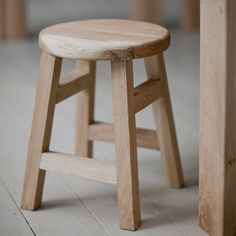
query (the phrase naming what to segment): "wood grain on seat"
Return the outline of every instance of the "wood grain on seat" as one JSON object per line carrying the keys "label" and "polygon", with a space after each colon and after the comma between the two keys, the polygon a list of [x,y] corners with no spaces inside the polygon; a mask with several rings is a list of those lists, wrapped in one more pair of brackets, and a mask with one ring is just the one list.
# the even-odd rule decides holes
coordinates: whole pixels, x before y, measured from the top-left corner
{"label": "wood grain on seat", "polygon": [[88,20],[63,23],[48,27],[41,31],[39,37],[39,46],[45,51],[55,56],[78,59],[103,60],[125,60],[137,58],[142,58],[160,53],[167,49],[170,43],[170,35],[166,29],[158,25],[151,23],[127,20],[120,20],[114,19],[112,20]]}

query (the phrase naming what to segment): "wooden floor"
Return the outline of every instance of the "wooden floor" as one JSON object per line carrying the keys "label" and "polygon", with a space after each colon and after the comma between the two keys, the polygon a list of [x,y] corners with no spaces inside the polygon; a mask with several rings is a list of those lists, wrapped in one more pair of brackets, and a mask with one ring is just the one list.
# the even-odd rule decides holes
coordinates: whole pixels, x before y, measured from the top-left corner
{"label": "wooden floor", "polygon": [[[40,52],[35,41],[0,44],[0,199],[0,236],[25,235],[55,235],[59,236],[72,235],[86,236],[111,235],[128,235],[179,236],[183,235],[200,236],[206,235],[198,226],[198,158],[199,74],[198,70],[199,52],[198,33],[183,33],[173,31],[172,46],[166,56],[168,73],[182,160],[187,186],[181,190],[176,190],[168,188],[165,181],[165,176],[159,152],[141,149],[138,150],[139,162],[142,215],[143,223],[141,228],[135,233],[119,230],[116,203],[116,188],[112,185],[95,182],[77,177],[71,177],[53,173],[47,173],[42,208],[35,212],[21,211],[19,207],[21,195],[27,148],[29,138],[38,73]],[[75,101],[74,97],[57,106],[51,149],[71,153],[74,149]],[[98,72],[95,116],[97,120],[112,121],[111,81],[109,63],[98,63]],[[109,160],[114,158],[114,145],[96,142],[95,147],[95,158]],[[155,128],[151,109],[147,108],[144,112],[137,115],[137,124],[142,127]],[[145,78],[143,62],[138,60],[135,64],[135,83],[141,82]],[[66,61],[64,67],[65,71],[73,66],[72,61]]]}

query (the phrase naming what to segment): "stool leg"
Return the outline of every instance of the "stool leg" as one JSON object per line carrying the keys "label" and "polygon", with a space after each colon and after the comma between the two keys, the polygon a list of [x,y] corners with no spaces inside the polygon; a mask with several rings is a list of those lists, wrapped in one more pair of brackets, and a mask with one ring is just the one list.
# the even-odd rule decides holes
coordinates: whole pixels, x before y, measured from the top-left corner
{"label": "stool leg", "polygon": [[79,60],[77,63],[77,68],[80,70],[85,71],[89,71],[88,88],[78,93],[77,97],[76,116],[76,149],[75,151],[77,155],[84,157],[88,157],[92,158],[93,146],[93,142],[89,140],[88,133],[89,125],[93,122],[94,118],[94,110],[95,88],[95,84],[96,66],[96,62],[94,61]]}
{"label": "stool leg", "polygon": [[149,79],[154,79],[159,78],[162,83],[162,97],[153,103],[153,108],[158,138],[159,138],[161,155],[165,163],[166,171],[167,172],[169,185],[172,187],[180,188],[184,185],[184,181],[181,163],[176,134],[175,126],[174,121],[171,103],[166,73],[164,59],[163,54],[159,54],[161,55],[150,57],[145,59],[146,70]]}
{"label": "stool leg", "polygon": [[117,179],[118,201],[120,225],[122,229],[135,230],[141,225],[140,214],[139,185],[137,156],[136,133],[134,106],[133,99],[134,93],[133,80],[132,61],[113,61],[112,64],[113,99],[114,113],[115,140],[117,164]]}
{"label": "stool leg", "polygon": [[56,94],[59,81],[61,66],[61,58],[54,57],[43,52],[41,59],[40,74],[40,78],[38,84],[37,91],[34,114],[29,147],[28,154],[23,191],[21,207],[27,210],[33,210],[39,207],[41,203],[45,173],[45,171],[40,169],[40,161],[42,152],[48,151],[50,142],[53,119],[56,101]]}

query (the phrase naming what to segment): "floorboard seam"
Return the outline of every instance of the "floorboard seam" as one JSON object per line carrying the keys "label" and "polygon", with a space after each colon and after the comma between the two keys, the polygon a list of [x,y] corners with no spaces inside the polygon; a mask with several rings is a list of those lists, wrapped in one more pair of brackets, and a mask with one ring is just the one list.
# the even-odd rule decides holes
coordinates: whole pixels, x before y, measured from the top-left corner
{"label": "floorboard seam", "polygon": [[15,205],[19,211],[26,223],[33,234],[34,235],[36,236],[36,234],[30,224],[27,219],[23,213],[21,209],[18,205],[11,193],[5,184],[0,177],[0,181],[3,186],[9,195]]}
{"label": "floorboard seam", "polygon": [[107,232],[107,231],[103,225],[102,225],[98,219],[87,206],[83,201],[77,194],[73,189],[73,188],[66,178],[65,178],[64,174],[63,177],[71,190],[75,196],[77,200],[79,200],[83,206],[87,209],[88,213],[94,218],[97,223],[102,229],[106,234],[108,236],[110,236],[109,232]]}
{"label": "floorboard seam", "polygon": [[[165,216],[168,221],[175,227],[178,232],[184,236],[186,236],[186,234],[180,230],[178,225],[174,222],[161,210],[159,206],[152,201],[146,194],[142,192],[142,195],[146,196],[144,197],[147,198],[154,207],[157,208],[158,211],[164,216]],[[155,210],[154,208],[154,212],[157,216],[158,214]]]}

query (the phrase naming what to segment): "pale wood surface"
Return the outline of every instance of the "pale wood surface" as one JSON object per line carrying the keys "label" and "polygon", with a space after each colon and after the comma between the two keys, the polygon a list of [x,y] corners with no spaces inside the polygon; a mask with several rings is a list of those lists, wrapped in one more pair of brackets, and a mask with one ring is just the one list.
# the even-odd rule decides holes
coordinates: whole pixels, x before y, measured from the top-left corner
{"label": "pale wood surface", "polygon": [[123,229],[136,230],[141,224],[140,214],[139,183],[138,170],[137,155],[136,132],[136,128],[134,104],[134,95],[133,72],[133,68],[132,61],[114,61],[111,63],[112,67],[112,82],[113,104],[114,122],[115,136],[116,156],[117,180],[118,202],[120,227]]}
{"label": "pale wood surface", "polygon": [[223,0],[207,0],[201,1],[201,98],[200,135],[200,224],[204,228],[212,235],[217,236],[232,236],[236,234],[236,205],[235,201],[236,197],[236,169],[235,160],[236,148],[235,144],[236,138],[236,126],[235,122],[236,116],[236,95],[235,91],[236,71],[235,63],[236,59],[236,49],[235,45],[236,37],[236,2],[232,0],[227,1]]}
{"label": "pale wood surface", "polygon": [[134,100],[135,112],[138,112],[142,110],[148,106],[161,97],[162,92],[161,89],[161,84],[159,80],[153,79],[151,79],[137,86],[134,90]]}
{"label": "pale wood surface", "polygon": [[163,160],[164,161],[169,184],[170,186],[179,188],[184,185],[184,181],[182,167],[181,162],[177,140],[175,127],[172,109],[169,92],[166,72],[164,60],[162,53],[160,55],[147,58],[145,62],[147,74],[149,80],[159,79],[161,84],[159,86],[162,93],[162,97],[153,103],[153,109],[156,125],[157,133],[160,145],[160,148]]}
{"label": "pale wood surface", "polygon": [[42,154],[40,166],[41,169],[53,171],[71,175],[75,175],[91,179],[108,183],[115,184],[116,182],[116,171],[115,166],[116,168],[115,162],[110,161],[92,160],[90,158],[75,156],[67,154],[52,152],[47,152]]}
{"label": "pale wood surface", "polygon": [[80,71],[76,69],[71,72],[69,72],[65,75],[60,78],[60,83],[57,92],[56,102],[58,103],[83,90],[89,85],[90,74],[87,72]]}
{"label": "pale wood surface", "polygon": [[[39,44],[43,52],[40,71],[40,77],[36,101],[34,118],[28,156],[22,200],[22,208],[28,210],[36,210],[41,204],[44,180],[46,170],[51,170],[66,174],[73,174],[110,183],[117,183],[119,220],[121,229],[132,230],[137,230],[141,224],[138,168],[137,157],[137,144],[135,114],[158,99],[161,93],[164,101],[163,117],[168,120],[165,128],[169,128],[164,138],[164,131],[160,134],[163,145],[164,155],[168,157],[166,169],[173,170],[181,168],[181,162],[174,167],[169,165],[176,164],[177,158],[164,153],[169,149],[178,149],[177,144],[169,141],[176,140],[174,128],[174,123],[169,98],[169,93],[165,75],[164,60],[160,54],[157,61],[160,68],[160,82],[154,77],[134,88],[133,77],[133,61],[126,58],[120,57],[111,59],[111,66],[113,90],[113,97],[114,129],[116,153],[116,182],[114,165],[99,161],[88,160],[84,157],[91,157],[92,142],[89,138],[89,126],[93,121],[94,112],[95,78],[95,61],[83,60],[78,61],[77,71],[87,71],[86,77],[77,78],[78,82],[82,80],[77,89],[72,82],[60,85],[61,62],[63,58],[48,53],[47,49],[43,48],[41,39],[45,36],[49,36],[46,47],[56,33],[60,36],[67,33],[64,37],[64,43],[68,45],[64,48],[59,41],[53,43],[59,50],[68,49],[72,52],[78,48],[84,53],[89,49],[95,47],[95,41],[100,40],[109,44],[112,36],[105,40],[101,36],[101,32],[108,32],[113,34],[128,35],[130,41],[136,41],[137,34],[143,33],[136,31],[143,26],[147,26],[145,22],[122,20],[93,20],[82,22],[71,22],[49,27],[41,31]],[[83,157],[73,156],[66,154],[49,152],[55,104],[76,93],[80,92],[78,97],[79,109],[77,117],[78,121],[76,133],[77,138],[76,152]],[[71,37],[81,39],[80,33],[89,29],[90,33],[85,41],[87,48],[80,45],[69,47]],[[154,53],[148,54],[153,48],[153,44],[160,47],[166,42],[162,42],[142,40],[143,53],[139,55],[147,56]],[[179,178],[174,180],[175,176],[169,174],[171,187],[179,184]],[[111,27],[111,23],[119,24],[119,30],[114,32]],[[117,44],[123,43],[121,36],[116,39]],[[99,35],[100,37],[94,40],[94,35]],[[69,75],[69,80],[75,75]],[[151,29],[152,24],[147,24]],[[38,130],[41,134],[38,138]],[[98,26],[96,30],[93,25]],[[86,84],[85,88],[80,86]],[[125,28],[126,32],[121,32]],[[68,55],[69,59],[74,59]],[[170,137],[173,133],[174,137]]]}
{"label": "pale wood surface", "polygon": [[15,39],[22,38],[26,37],[26,8],[25,4],[26,4],[25,0],[5,0],[5,11],[6,9],[5,16],[5,28],[6,38],[9,39]]}
{"label": "pale wood surface", "polygon": [[77,79],[81,77],[83,77],[89,74],[89,72],[85,70],[84,71],[80,69],[79,71],[77,68],[71,71],[67,72],[63,75],[62,75],[60,79],[59,88],[67,84],[71,83]]}
{"label": "pale wood surface", "polygon": [[49,150],[53,119],[56,101],[56,91],[59,84],[60,75],[62,58],[56,58],[45,53],[42,53],[40,68],[40,76],[38,84],[32,128],[30,141],[28,153],[28,158],[26,166],[24,186],[22,196],[22,203],[21,207],[24,209],[33,210],[39,207],[41,203],[45,174],[45,171],[39,169],[41,156],[41,153]]}
{"label": "pale wood surface", "polygon": [[157,24],[161,24],[162,22],[161,17],[162,19],[162,0],[148,0],[148,3],[147,0],[132,0],[131,11],[131,17],[136,20],[138,20],[152,22]]}
{"label": "pale wood surface", "polygon": [[25,0],[1,0],[4,1],[4,38],[8,40],[11,39],[16,39],[25,38],[26,36],[26,8],[25,4],[26,4]]}
{"label": "pale wood surface", "polygon": [[91,61],[81,60],[77,62],[77,70],[81,71],[85,71],[88,75],[86,83],[88,88],[80,92],[77,96],[77,100],[76,123],[76,131],[75,136],[76,142],[75,149],[75,153],[80,156],[88,157],[92,158],[93,150],[93,142],[89,138],[89,125],[93,122],[94,118],[94,114],[95,92],[95,87],[96,65],[96,61]]}
{"label": "pale wood surface", "polygon": [[5,31],[4,33],[5,27],[4,28],[5,21],[5,16],[4,18],[5,12],[5,7],[4,0],[0,0],[0,39],[4,39],[4,37]]}
{"label": "pale wood surface", "polygon": [[182,26],[185,29],[195,29],[199,28],[200,24],[200,0],[184,0],[183,9]]}
{"label": "pale wood surface", "polygon": [[108,60],[141,58],[147,56],[154,55],[163,51],[168,48],[170,41],[170,37],[168,31],[164,28],[155,24],[128,20],[84,20],[82,21],[64,23],[48,27],[40,32],[39,39],[39,46],[45,51],[56,56],[73,58],[78,59],[88,59],[93,60],[95,59]]}
{"label": "pale wood surface", "polygon": [[[164,16],[163,10],[164,0],[132,0],[131,9],[131,15],[132,19],[146,21],[155,23],[160,24],[165,24],[165,22],[163,22],[163,14]],[[200,0],[184,0],[182,5],[183,9],[182,19],[181,22],[182,28],[187,29],[195,29],[199,28],[200,22]]]}
{"label": "pale wood surface", "polygon": [[[198,227],[197,211],[198,191],[197,181],[198,159],[198,67],[192,65],[198,65],[198,34],[178,32],[173,32],[173,44],[166,57],[170,87],[181,154],[187,186],[180,190],[168,188],[165,181],[165,175],[159,152],[145,149],[138,149],[142,215],[143,222],[141,228],[134,234],[140,236],[181,236],[185,235],[198,236],[205,236],[205,232]],[[0,68],[1,72],[0,89],[0,132],[5,135],[0,135],[0,175],[2,180],[15,200],[15,204],[19,207],[25,166],[27,149],[32,119],[36,85],[38,77],[40,51],[37,48],[37,42],[33,41],[21,42],[17,44],[0,44]],[[97,236],[112,235],[116,236],[125,235],[129,236],[134,233],[121,231],[118,224],[116,190],[115,186],[103,183],[87,180],[83,178],[64,176],[48,171],[43,197],[42,208],[34,212],[22,211],[36,235],[55,235],[62,236],[66,235]],[[74,150],[75,110],[75,98],[73,97],[57,105],[51,149],[72,154]],[[109,122],[113,122],[112,115],[112,109],[110,69],[110,64],[106,62],[98,62],[98,73],[95,118]],[[115,154],[113,145],[100,142],[95,142],[95,159],[114,160]],[[151,129],[155,127],[150,106],[145,110],[137,114],[137,126],[146,127]],[[135,63],[135,84],[141,83],[145,77],[145,72],[143,62],[138,60]],[[65,71],[73,68],[74,62],[65,61]],[[0,193],[0,202],[3,202],[2,195]],[[12,71],[12,62],[16,68]],[[13,235],[6,232],[6,236]],[[0,233],[2,228],[0,220]],[[177,60],[181,54],[181,60]]]}
{"label": "pale wood surface", "polygon": [[[110,123],[102,122],[95,122],[89,126],[89,139],[92,140],[104,141],[106,142],[115,143],[114,129],[114,125]],[[156,131],[150,129],[138,128],[136,129],[137,139],[137,143],[138,147],[159,150],[159,144],[157,136]]]}

